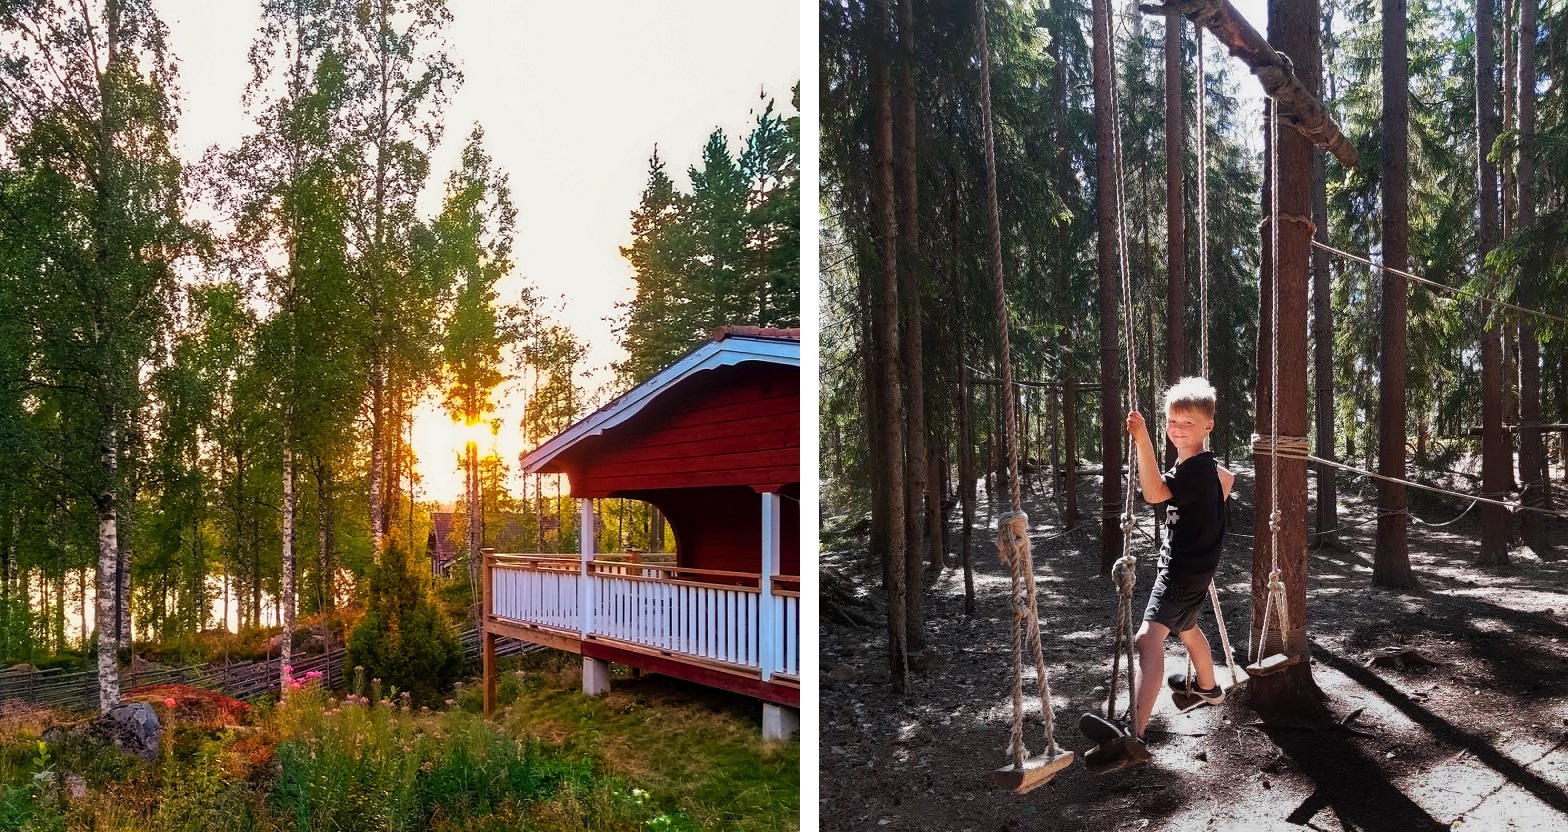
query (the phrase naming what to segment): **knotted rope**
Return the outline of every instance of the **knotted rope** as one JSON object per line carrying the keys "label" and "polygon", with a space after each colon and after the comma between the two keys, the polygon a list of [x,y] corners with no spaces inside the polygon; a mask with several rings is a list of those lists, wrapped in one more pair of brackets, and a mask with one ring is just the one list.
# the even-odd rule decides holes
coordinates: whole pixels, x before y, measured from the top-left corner
{"label": "knotted rope", "polygon": [[1023,654],[1025,637],[1031,642],[1040,692],[1048,754],[1053,759],[1061,752],[1054,739],[1054,718],[1042,649],[1027,516],[1022,512],[1016,430],[1013,401],[1014,392],[1002,257],[1000,221],[995,170],[994,134],[991,98],[986,18],[984,0],[974,0],[982,73],[981,93],[986,165],[986,180],[989,209],[989,238],[995,307],[999,337],[1001,374],[1000,394],[1004,439],[1009,468],[1011,510],[999,518],[997,544],[1000,560],[1010,568],[1013,648],[1013,704],[1010,751],[1014,768],[1022,770],[1029,755],[1023,739]]}
{"label": "knotted rope", "polygon": [[[1118,667],[1124,650],[1127,662],[1128,700],[1127,713],[1130,718],[1134,714],[1136,695],[1136,664],[1134,660],[1131,606],[1138,561],[1131,544],[1134,512],[1134,485],[1137,481],[1138,457],[1135,437],[1128,431],[1127,442],[1127,471],[1121,519],[1122,556],[1113,566],[1112,577],[1118,591],[1117,631],[1113,648],[1112,671],[1106,709],[1107,718],[1114,718],[1114,704],[1118,689]],[[1111,148],[1115,196],[1114,213],[1121,295],[1120,302],[1125,347],[1127,395],[1131,410],[1137,410],[1137,371],[1127,230],[1118,84],[1116,78],[1116,56],[1114,38],[1106,37],[1110,80],[1111,118]]]}
{"label": "knotted rope", "polygon": [[1253,436],[1255,454],[1261,446],[1268,451],[1270,463],[1269,526],[1271,566],[1260,634],[1255,649],[1254,662],[1266,657],[1271,611],[1277,616],[1281,651],[1292,634],[1285,587],[1279,561],[1279,533],[1282,523],[1282,514],[1279,508],[1278,463],[1282,450],[1291,459],[1307,459],[1308,453],[1307,437],[1280,437],[1278,425],[1279,333],[1279,228],[1281,218],[1303,223],[1315,229],[1310,219],[1297,216],[1282,217],[1279,208],[1279,168],[1278,135],[1280,125],[1277,100],[1271,95],[1268,100],[1270,171],[1270,206],[1268,223],[1270,235],[1270,383],[1269,387],[1270,433],[1267,437]]}

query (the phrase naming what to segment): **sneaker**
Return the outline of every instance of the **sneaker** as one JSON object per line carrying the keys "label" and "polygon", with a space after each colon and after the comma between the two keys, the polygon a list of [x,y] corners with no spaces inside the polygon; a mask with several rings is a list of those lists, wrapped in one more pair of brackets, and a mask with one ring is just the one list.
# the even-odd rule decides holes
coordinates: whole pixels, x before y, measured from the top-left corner
{"label": "sneaker", "polygon": [[1189,683],[1185,675],[1179,673],[1168,676],[1167,683],[1170,690],[1176,694],[1189,695],[1206,704],[1217,705],[1223,702],[1225,698],[1225,691],[1216,684],[1213,688],[1207,689],[1197,687],[1195,683],[1189,690]]}
{"label": "sneaker", "polygon": [[1080,718],[1079,726],[1081,734],[1100,746],[1124,738],[1130,738],[1142,743],[1142,738],[1134,737],[1129,716],[1110,720],[1096,713],[1085,713]]}

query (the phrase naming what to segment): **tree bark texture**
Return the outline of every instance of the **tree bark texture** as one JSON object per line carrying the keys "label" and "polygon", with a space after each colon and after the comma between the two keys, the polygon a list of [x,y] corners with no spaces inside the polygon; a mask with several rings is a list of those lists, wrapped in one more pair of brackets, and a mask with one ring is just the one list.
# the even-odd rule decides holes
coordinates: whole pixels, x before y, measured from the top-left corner
{"label": "tree bark texture", "polygon": [[[1315,395],[1314,399],[1315,443],[1316,455],[1335,461],[1335,402],[1333,384],[1333,325],[1331,295],[1331,271],[1327,252],[1314,248],[1311,253],[1313,292],[1312,331],[1313,335]],[[1316,495],[1315,533],[1317,546],[1338,545],[1337,486],[1334,467],[1320,464],[1315,469]],[[1314,233],[1316,239],[1326,244],[1328,240],[1326,185],[1326,161],[1321,151],[1313,150],[1312,194]],[[1324,15],[1325,28],[1329,25],[1330,15]]]}
{"label": "tree bark texture", "polygon": [[[1533,319],[1521,315],[1519,326],[1519,459],[1520,479],[1524,490],[1521,497],[1525,505],[1540,506],[1547,482],[1545,453],[1540,428],[1541,414],[1540,347]],[[1538,0],[1519,0],[1518,116],[1518,226],[1522,232],[1535,225],[1536,205],[1534,183],[1534,167],[1536,76],[1535,44]],[[1547,547],[1543,518],[1539,512],[1522,512],[1520,520],[1522,541],[1539,555]],[[1533,275],[1523,275],[1520,281],[1520,304],[1528,307],[1536,303]]]}
{"label": "tree bark texture", "polygon": [[[1479,249],[1481,268],[1487,272],[1486,259],[1500,240],[1498,171],[1487,152],[1495,142],[1497,133],[1495,58],[1496,52],[1493,0],[1476,0],[1476,83],[1478,159]],[[1482,495],[1501,500],[1507,493],[1509,460],[1507,441],[1502,429],[1503,403],[1502,328],[1490,303],[1482,306],[1482,319],[1486,322],[1481,341],[1482,430]],[[1509,514],[1500,506],[1483,504],[1480,548],[1476,565],[1496,566],[1508,563]],[[1495,289],[1497,282],[1494,275],[1486,284]]]}
{"label": "tree bark texture", "polygon": [[[1405,270],[1408,265],[1409,235],[1409,209],[1408,138],[1409,108],[1407,26],[1407,0],[1382,0],[1382,76],[1383,82],[1382,147],[1383,263],[1394,269]],[[1382,298],[1379,397],[1379,474],[1402,480],[1406,475],[1406,423],[1407,285],[1404,276],[1381,269]],[[1390,588],[1411,588],[1417,584],[1408,559],[1407,493],[1402,483],[1378,481],[1378,519],[1372,583]]]}
{"label": "tree bark texture", "polygon": [[[1260,284],[1256,432],[1264,436],[1272,433],[1271,408],[1277,408],[1279,435],[1305,438],[1307,427],[1307,306],[1309,231],[1307,224],[1294,219],[1308,217],[1311,209],[1311,144],[1301,133],[1270,123],[1266,129],[1278,132],[1279,273],[1270,261],[1269,184],[1265,184],[1262,280]],[[1273,492],[1273,471],[1268,453],[1255,451],[1256,490],[1253,537],[1251,639],[1254,655],[1258,655],[1270,571],[1274,563],[1269,524],[1269,510],[1276,507],[1283,513],[1276,546],[1292,631],[1280,634],[1276,622],[1270,622],[1268,651],[1281,643],[1286,655],[1306,657],[1308,650],[1306,631],[1306,543],[1307,473],[1304,459],[1278,459],[1278,492]],[[1273,47],[1296,58],[1296,70],[1314,97],[1320,82],[1319,6],[1316,0],[1272,0],[1269,4],[1269,42]],[[1303,661],[1280,672],[1252,680],[1251,703],[1259,712],[1308,711],[1318,706],[1321,694],[1313,680],[1310,663]],[[1274,340],[1278,342],[1278,387],[1271,386]],[[1273,281],[1279,280],[1277,310],[1270,299]]]}
{"label": "tree bark texture", "polygon": [[871,22],[870,81],[873,115],[872,159],[874,191],[872,196],[880,271],[872,306],[874,367],[873,385],[877,390],[877,409],[871,421],[880,427],[873,432],[881,448],[877,470],[884,485],[880,491],[879,516],[872,521],[882,528],[881,541],[885,549],[878,553],[883,564],[889,616],[888,653],[893,690],[903,694],[908,685],[905,571],[905,485],[903,419],[899,404],[903,401],[898,355],[899,329],[896,209],[893,162],[893,120],[889,66],[890,0],[875,0]]}
{"label": "tree bark texture", "polygon": [[955,351],[957,359],[957,396],[956,409],[958,425],[960,498],[962,524],[959,547],[964,579],[964,610],[966,615],[974,615],[976,610],[971,547],[976,497],[976,470],[971,402],[973,388],[969,381],[966,319],[964,305],[960,300],[966,296],[959,275],[959,197],[956,176],[949,170],[949,230],[950,246],[949,279],[951,290],[950,311],[955,322]]}
{"label": "tree bark texture", "polygon": [[913,66],[915,60],[912,0],[898,0],[896,70],[897,76],[895,118],[897,148],[895,154],[899,212],[898,253],[902,368],[905,375],[904,395],[905,429],[905,550],[903,554],[905,574],[907,648],[915,658],[926,650],[923,608],[923,567],[924,509],[928,485],[926,473],[926,423],[924,410],[922,317],[919,272],[919,218],[915,104]]}

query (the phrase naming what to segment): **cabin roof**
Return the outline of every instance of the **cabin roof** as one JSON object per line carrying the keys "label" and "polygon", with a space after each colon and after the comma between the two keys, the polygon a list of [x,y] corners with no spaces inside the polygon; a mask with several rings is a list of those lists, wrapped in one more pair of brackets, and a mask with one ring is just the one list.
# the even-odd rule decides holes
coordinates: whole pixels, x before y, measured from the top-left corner
{"label": "cabin roof", "polygon": [[800,330],[742,326],[723,326],[714,330],[709,339],[666,368],[636,387],[622,394],[520,458],[520,464],[527,473],[538,473],[564,452],[580,442],[602,434],[626,422],[655,401],[694,376],[710,370],[748,362],[759,362],[800,367]]}

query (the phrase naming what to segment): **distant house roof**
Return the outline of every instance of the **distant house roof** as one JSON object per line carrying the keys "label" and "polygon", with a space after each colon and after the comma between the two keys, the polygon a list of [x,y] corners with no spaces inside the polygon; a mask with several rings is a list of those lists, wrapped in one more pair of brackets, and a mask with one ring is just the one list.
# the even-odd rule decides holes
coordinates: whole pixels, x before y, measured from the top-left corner
{"label": "distant house roof", "polygon": [[456,552],[451,536],[453,529],[453,512],[437,512],[432,515],[435,542],[435,557],[438,562],[448,562],[455,559]]}
{"label": "distant house roof", "polygon": [[741,326],[721,326],[712,332],[710,339],[646,381],[616,398],[520,458],[521,466],[529,473],[537,473],[563,452],[582,440],[599,435],[629,420],[663,394],[691,377],[706,371],[751,361],[800,367],[800,330]]}

